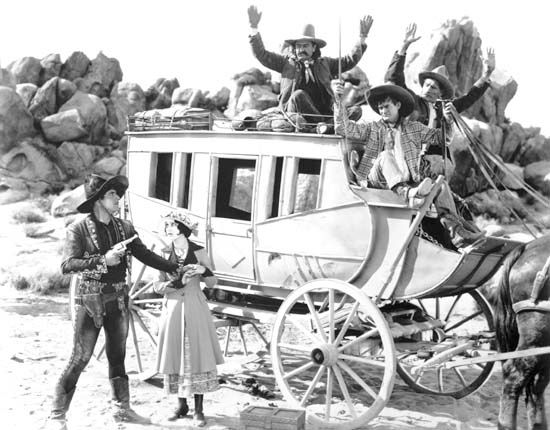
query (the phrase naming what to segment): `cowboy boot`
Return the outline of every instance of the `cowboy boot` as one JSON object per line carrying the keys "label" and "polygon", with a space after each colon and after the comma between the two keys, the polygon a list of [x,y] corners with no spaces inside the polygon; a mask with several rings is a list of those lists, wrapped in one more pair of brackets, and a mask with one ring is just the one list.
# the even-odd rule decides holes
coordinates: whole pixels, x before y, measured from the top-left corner
{"label": "cowboy boot", "polygon": [[203,413],[203,394],[195,394],[194,397],[195,405],[194,416],[193,414],[194,424],[198,427],[202,427],[206,425],[206,420]]}
{"label": "cowboy boot", "polygon": [[182,418],[186,416],[189,410],[189,409],[186,398],[180,397],[178,397],[178,407],[170,417],[168,417],[168,421],[175,421],[180,418]]}
{"label": "cowboy boot", "polygon": [[130,406],[130,401],[128,377],[127,375],[121,377],[117,377],[110,379],[112,391],[113,409],[113,418],[115,422],[126,422],[140,424],[150,424],[151,420],[136,413]]}
{"label": "cowboy boot", "polygon": [[55,389],[54,398],[52,404],[52,408],[44,429],[47,430],[67,430],[66,415],[73,396],[75,391],[75,387],[67,394],[61,385],[57,385]]}
{"label": "cowboy boot", "polygon": [[400,183],[395,185],[392,189],[393,191],[408,201],[409,206],[413,207],[417,207],[422,205],[425,201],[425,197],[429,194],[433,186],[433,184],[430,178],[425,178],[420,184],[414,187],[409,186],[405,183]]}
{"label": "cowboy boot", "polygon": [[441,216],[440,222],[447,230],[449,232],[452,244],[457,248],[462,248],[467,246],[475,242],[482,237],[483,237],[484,233],[482,232],[475,233],[470,231],[464,227],[460,219],[455,215],[450,213],[446,213]]}

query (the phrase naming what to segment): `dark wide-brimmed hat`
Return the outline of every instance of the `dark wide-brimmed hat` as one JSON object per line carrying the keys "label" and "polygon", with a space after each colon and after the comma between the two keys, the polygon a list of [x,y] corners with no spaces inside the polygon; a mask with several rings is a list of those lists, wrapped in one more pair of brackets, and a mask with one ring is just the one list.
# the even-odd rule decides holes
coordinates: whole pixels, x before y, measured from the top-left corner
{"label": "dark wide-brimmed hat", "polygon": [[285,43],[294,44],[298,41],[309,41],[316,44],[319,48],[323,48],[327,44],[324,40],[315,37],[315,27],[311,24],[306,24],[301,34],[294,38],[288,39],[285,40]]}
{"label": "dark wide-brimmed hat", "polygon": [[401,103],[400,112],[401,117],[405,117],[411,114],[414,108],[414,98],[408,90],[399,86],[392,84],[384,84],[372,88],[366,92],[366,99],[371,108],[379,115],[378,103],[389,97],[400,102]]}
{"label": "dark wide-brimmed hat", "polygon": [[441,94],[442,98],[446,99],[450,99],[454,94],[454,89],[449,77],[448,70],[447,72],[446,66],[442,65],[437,67],[431,71],[427,71],[419,73],[419,82],[422,87],[426,78],[432,79],[436,81],[440,84]]}
{"label": "dark wide-brimmed hat", "polygon": [[92,211],[94,203],[99,197],[99,196],[112,189],[114,189],[119,197],[123,196],[129,185],[127,177],[122,175],[116,176],[106,179],[96,174],[92,174],[87,179],[84,185],[85,197],[87,199],[76,208],[81,213],[89,213]]}

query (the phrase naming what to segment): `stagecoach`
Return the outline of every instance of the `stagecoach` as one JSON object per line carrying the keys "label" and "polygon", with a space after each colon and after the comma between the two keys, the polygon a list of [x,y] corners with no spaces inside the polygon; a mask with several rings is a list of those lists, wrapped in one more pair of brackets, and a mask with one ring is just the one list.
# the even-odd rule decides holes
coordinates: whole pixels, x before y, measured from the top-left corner
{"label": "stagecoach", "polygon": [[[477,288],[492,276],[506,255],[519,244],[504,238],[488,237],[464,250],[446,247],[422,228],[441,177],[422,207],[413,208],[391,191],[356,187],[348,162],[350,151],[361,150],[361,144],[335,135],[230,130],[223,121],[214,121],[207,116],[163,119],[134,116],[129,119],[127,169],[130,185],[125,198],[125,216],[131,219],[143,241],[159,254],[168,242],[162,231],[161,216],[176,208],[185,209],[198,224],[198,234],[191,239],[204,246],[212,259],[212,268],[219,281],[215,289],[206,292],[214,315],[241,323],[267,323],[271,327],[270,354],[275,380],[286,402],[306,410],[309,422],[324,428],[356,428],[377,416],[390,398],[396,373],[417,392],[461,398],[478,389],[490,375],[494,362],[487,358],[494,350],[493,310]],[[132,266],[131,325],[140,371],[144,371],[137,334],[142,330],[153,346],[156,332],[150,328],[162,299],[149,294],[154,272],[135,261]]]}

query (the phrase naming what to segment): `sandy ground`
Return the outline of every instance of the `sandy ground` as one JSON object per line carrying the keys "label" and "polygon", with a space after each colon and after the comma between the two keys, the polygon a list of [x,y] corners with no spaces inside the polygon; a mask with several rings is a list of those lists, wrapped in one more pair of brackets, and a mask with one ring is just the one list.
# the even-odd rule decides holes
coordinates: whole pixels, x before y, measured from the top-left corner
{"label": "sandy ground", "polygon": [[[52,227],[54,232],[39,239],[27,239],[20,228],[6,222],[9,216],[5,206],[0,211],[0,240],[3,245],[0,287],[0,363],[3,379],[0,389],[1,427],[7,429],[38,429],[42,427],[49,412],[53,387],[68,359],[72,343],[72,327],[69,315],[67,294],[37,295],[7,287],[4,280],[11,272],[29,273],[43,267],[58,267],[62,220],[51,221],[44,228]],[[397,375],[391,398],[384,411],[366,427],[378,430],[401,429],[472,429],[496,429],[501,376],[497,365],[492,376],[480,390],[462,400],[414,393]],[[164,419],[174,407],[175,399],[163,395],[161,378],[157,376],[142,382],[137,371],[135,350],[129,338],[126,363],[131,380],[132,404],[136,411],[151,418],[154,424],[146,426],[124,424],[116,426],[109,419],[109,388],[105,358],[93,358],[80,379],[68,416],[71,430],[82,429],[178,429],[193,428],[191,420],[180,420],[173,424]],[[268,405],[287,406],[275,384],[269,356],[265,351],[261,342],[249,327],[245,330],[250,356],[245,356],[235,332],[230,343],[230,355],[219,369],[220,376],[225,382],[218,391],[205,397],[205,411],[209,429],[240,429],[239,413],[248,405]],[[274,392],[276,398],[268,400],[249,394],[242,382],[251,376]],[[143,347],[144,366],[149,369],[154,352],[152,348]],[[520,407],[520,429],[525,429],[525,409],[522,403]],[[550,406],[550,390],[546,391],[546,404]],[[269,326],[262,328],[269,339]],[[220,342],[223,342],[224,329],[220,329]]]}

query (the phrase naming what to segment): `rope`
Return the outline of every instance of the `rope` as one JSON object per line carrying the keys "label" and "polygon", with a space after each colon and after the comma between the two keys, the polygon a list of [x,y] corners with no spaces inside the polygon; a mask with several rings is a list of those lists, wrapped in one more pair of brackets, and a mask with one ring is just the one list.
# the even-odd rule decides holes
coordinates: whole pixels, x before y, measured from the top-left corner
{"label": "rope", "polygon": [[[497,185],[493,179],[493,175],[489,173],[492,167],[489,161],[491,162],[501,171],[513,176],[525,191],[534,198],[544,205],[550,208],[550,202],[548,201],[532,187],[519,178],[497,157],[482,144],[453,106],[451,107],[451,117],[457,127],[467,139],[468,142],[467,147],[479,169],[489,184],[497,193],[498,199],[504,204]],[[524,220],[520,216],[514,208],[510,207],[508,208],[515,218],[522,223],[525,229],[535,238],[538,237],[531,230]],[[526,213],[527,212],[541,231],[544,227],[536,219],[528,209],[520,202],[519,204]],[[510,191],[510,189],[499,179],[500,184],[505,190]]]}

